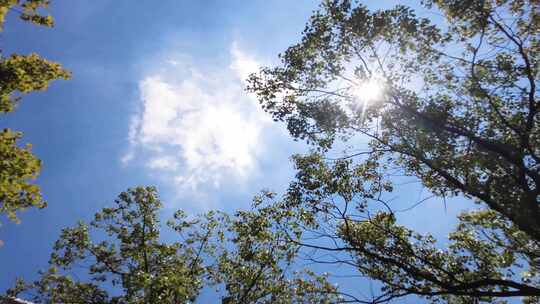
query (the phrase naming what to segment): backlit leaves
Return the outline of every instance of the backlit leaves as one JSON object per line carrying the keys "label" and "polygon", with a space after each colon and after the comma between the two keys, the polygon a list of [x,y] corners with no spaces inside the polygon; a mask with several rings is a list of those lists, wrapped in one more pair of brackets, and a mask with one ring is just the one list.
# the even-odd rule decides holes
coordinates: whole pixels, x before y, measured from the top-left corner
{"label": "backlit leaves", "polygon": [[[413,9],[399,5],[390,9],[371,11],[364,5],[345,0],[323,1],[320,9],[314,13],[304,31],[300,42],[291,46],[280,57],[282,63],[273,68],[265,68],[250,77],[248,89],[257,95],[263,108],[277,120],[285,122],[292,136],[314,144],[317,153],[294,158],[298,172],[281,207],[291,208],[301,224],[313,231],[310,239],[332,239],[330,246],[296,239],[303,247],[332,252],[335,264],[346,263],[351,257],[359,273],[384,282],[381,297],[372,300],[380,303],[410,294],[422,295],[433,301],[456,303],[496,302],[510,296],[524,296],[523,302],[536,302],[540,293],[537,248],[540,238],[540,149],[538,83],[540,61],[540,7],[537,1],[507,0],[476,1],[471,0],[421,2],[429,11],[428,18],[420,17]],[[480,202],[482,209],[461,215],[457,230],[450,235],[448,248],[443,250],[432,237],[418,234],[398,224],[389,194],[395,187],[392,177],[414,178],[433,195],[443,198],[458,195]],[[383,78],[386,93],[374,104],[359,106],[356,102],[362,83]],[[330,158],[328,152],[336,139],[370,141],[366,146],[349,148],[343,158]]]}
{"label": "backlit leaves", "polygon": [[[22,133],[4,129],[0,135],[0,213],[6,213],[10,219],[18,221],[16,212],[34,206],[42,208],[46,205],[42,198],[39,187],[33,183],[41,168],[41,163],[30,151],[31,145],[22,146],[17,141],[22,137]],[[21,99],[22,95],[37,91],[45,91],[52,80],[59,79],[69,79],[70,73],[57,63],[42,58],[37,54],[33,53],[29,55],[13,54],[9,56],[0,55],[0,114],[5,114],[13,111]],[[40,9],[48,7],[49,1],[43,0],[0,0],[0,30],[4,23],[6,14],[10,11],[17,13],[21,19],[45,26],[52,26],[52,18],[41,14]]]}

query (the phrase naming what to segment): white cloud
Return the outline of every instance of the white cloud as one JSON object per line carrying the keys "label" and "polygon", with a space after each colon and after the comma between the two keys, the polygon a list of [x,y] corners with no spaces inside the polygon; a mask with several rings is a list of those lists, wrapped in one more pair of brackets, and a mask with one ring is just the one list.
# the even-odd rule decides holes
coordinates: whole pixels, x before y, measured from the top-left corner
{"label": "white cloud", "polygon": [[140,111],[132,117],[128,137],[131,147],[121,160],[124,165],[140,160],[146,167],[154,172],[161,173],[183,189],[195,190],[202,185],[217,187],[225,183],[245,181],[257,166],[257,156],[262,147],[261,135],[269,120],[253,99],[244,92],[242,81],[251,73],[257,71],[259,65],[257,61],[239,48],[237,44],[233,43],[230,54],[232,59],[221,70],[209,67],[196,67],[185,57],[164,60],[160,70],[145,77],[139,83],[141,102]]}
{"label": "white cloud", "polygon": [[148,163],[148,167],[152,169],[169,170],[174,171],[178,168],[179,164],[176,158],[169,156],[165,155],[161,155],[154,158],[150,159]]}
{"label": "white cloud", "polygon": [[237,42],[233,42],[231,49],[231,56],[233,59],[230,65],[230,69],[235,72],[236,76],[242,81],[245,81],[251,73],[257,72],[260,67],[259,62],[255,58],[244,52],[239,48]]}

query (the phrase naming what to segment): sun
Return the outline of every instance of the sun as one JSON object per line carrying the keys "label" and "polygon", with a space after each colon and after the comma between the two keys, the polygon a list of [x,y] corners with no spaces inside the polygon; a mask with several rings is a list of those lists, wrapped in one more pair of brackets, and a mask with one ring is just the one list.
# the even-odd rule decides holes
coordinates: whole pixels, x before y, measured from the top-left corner
{"label": "sun", "polygon": [[352,88],[352,93],[355,99],[356,99],[365,105],[382,99],[384,94],[384,83],[382,79],[378,78],[371,78],[367,80]]}

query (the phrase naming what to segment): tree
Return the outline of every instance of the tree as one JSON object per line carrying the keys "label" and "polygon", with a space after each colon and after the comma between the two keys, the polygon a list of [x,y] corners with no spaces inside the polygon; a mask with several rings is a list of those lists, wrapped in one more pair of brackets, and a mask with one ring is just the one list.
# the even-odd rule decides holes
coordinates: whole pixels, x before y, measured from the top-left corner
{"label": "tree", "polygon": [[[336,287],[328,282],[326,275],[319,275],[312,271],[302,268],[297,264],[299,247],[289,243],[286,233],[278,228],[278,219],[282,220],[290,217],[289,211],[266,206],[275,196],[272,192],[264,192],[254,198],[253,207],[255,211],[238,211],[232,217],[222,213],[217,221],[225,224],[218,235],[222,235],[216,240],[215,265],[209,268],[209,273],[213,284],[225,284],[225,294],[222,298],[222,303],[273,303],[337,303],[344,297],[336,289]],[[295,229],[295,234],[300,235],[302,231]]]}
{"label": "tree", "polygon": [[[160,229],[157,211],[162,207],[154,188],[145,188],[139,187],[120,194],[113,207],[104,209],[96,214],[93,221],[89,225],[80,221],[75,227],[63,229],[59,239],[54,246],[54,251],[51,256],[49,269],[41,273],[41,279],[28,285],[20,281],[11,293],[17,294],[23,291],[35,290],[33,301],[39,303],[187,303],[197,295],[202,285],[202,277],[203,269],[201,263],[192,247],[176,242],[169,244],[160,241]],[[177,217],[179,221],[176,226],[179,231],[189,227],[193,224],[185,220],[185,215],[178,213]],[[79,266],[87,270],[83,277],[88,280],[78,280],[69,275]],[[92,241],[99,234],[108,236],[100,241]],[[121,289],[120,295],[110,295],[116,289]],[[194,243],[197,239],[190,239],[186,244]]]}
{"label": "tree", "polygon": [[[237,215],[231,216],[218,212],[212,212],[196,217],[189,217],[182,211],[177,211],[168,225],[177,241],[165,242],[161,240],[162,228],[157,215],[162,205],[154,187],[136,187],[120,194],[113,207],[98,212],[90,224],[80,222],[74,227],[64,229],[54,247],[48,270],[41,272],[38,280],[29,283],[19,280],[14,288],[7,292],[8,297],[25,296],[37,303],[189,303],[195,300],[204,286],[215,287],[221,291],[223,303],[332,303],[338,296],[334,287],[327,282],[324,276],[307,273],[290,274],[289,268],[294,260],[296,247],[285,242],[282,233],[272,229],[271,217],[262,218],[260,213],[241,212]],[[256,199],[260,200],[271,195],[266,194]]]}
{"label": "tree", "polygon": [[0,28],[2,28],[5,21],[6,16],[9,11],[13,11],[17,13],[20,19],[26,21],[31,22],[35,24],[40,25],[51,27],[53,26],[53,20],[52,16],[48,15],[42,15],[39,10],[48,8],[50,1],[48,0],[0,0]]}
{"label": "tree", "polygon": [[[47,205],[43,199],[38,186],[32,183],[40,171],[41,163],[39,159],[31,153],[31,145],[21,146],[16,142],[22,137],[22,133],[7,129],[3,129],[0,133],[0,189],[0,213],[7,214],[8,218],[18,221],[16,212],[33,206],[41,208]],[[53,79],[68,79],[70,74],[57,63],[46,60],[35,54],[25,55],[13,54],[7,57],[0,55],[0,115],[12,112],[20,100],[22,95],[34,91],[45,90]],[[39,14],[39,10],[48,6],[49,1],[41,0],[29,0],[25,1],[13,0],[0,0],[0,29],[3,28],[6,15],[10,10],[16,12],[22,20],[49,27],[53,25],[52,17]]]}
{"label": "tree", "polygon": [[[366,302],[383,302],[410,294],[422,296],[434,302],[467,303],[503,301],[506,297],[521,296],[526,303],[540,301],[540,149],[538,85],[540,62],[540,2],[530,0],[483,0],[421,1],[433,20],[417,16],[413,9],[403,6],[371,12],[366,6],[344,0],[327,0],[313,15],[303,33],[302,40],[280,55],[281,64],[250,76],[248,89],[257,95],[264,109],[278,121],[285,122],[292,136],[312,143],[316,149],[311,155],[293,157],[298,171],[283,202],[276,204],[275,208],[287,208],[296,212],[299,224],[330,242],[314,243],[290,234],[290,242],[305,247],[332,253],[336,259],[319,262],[351,265],[360,273],[383,283],[382,295]],[[457,230],[450,235],[448,248],[442,249],[432,236],[419,234],[398,224],[388,193],[393,192],[395,175],[414,177],[436,197],[463,196],[479,204],[481,209],[460,215]],[[350,140],[369,139],[369,146],[349,151],[339,159],[330,159],[327,154],[337,139]],[[377,204],[383,208],[374,212]]]}

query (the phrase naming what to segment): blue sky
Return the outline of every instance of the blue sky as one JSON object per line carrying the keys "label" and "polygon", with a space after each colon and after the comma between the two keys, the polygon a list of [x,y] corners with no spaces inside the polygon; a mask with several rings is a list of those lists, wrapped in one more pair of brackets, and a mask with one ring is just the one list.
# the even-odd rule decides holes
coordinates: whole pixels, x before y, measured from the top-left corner
{"label": "blue sky", "polygon": [[[20,215],[22,223],[17,225],[2,220],[0,235],[5,244],[0,250],[0,291],[10,287],[16,277],[33,278],[37,270],[45,267],[53,243],[62,228],[89,218],[103,206],[110,205],[117,194],[129,187],[139,185],[157,185],[165,204],[164,219],[179,207],[193,213],[215,208],[230,210],[249,206],[251,197],[265,187],[282,193],[294,173],[289,158],[290,154],[306,151],[306,146],[291,139],[281,125],[272,122],[258,107],[256,100],[244,92],[242,79],[259,66],[275,63],[279,52],[298,40],[306,22],[319,1],[154,1],[102,0],[86,1],[54,0],[50,10],[56,21],[54,29],[38,28],[9,17],[0,41],[4,54],[37,52],[46,58],[60,62],[73,73],[72,80],[54,82],[47,91],[26,96],[15,112],[2,118],[2,126],[24,131],[24,141],[33,143],[33,150],[44,163],[39,182],[49,206],[42,210],[30,210]],[[454,221],[453,215],[462,205],[455,203],[446,212],[440,203],[408,213],[403,221],[425,232],[431,231],[438,235],[445,233]],[[400,195],[416,199],[419,189],[412,187]],[[381,5],[392,5],[390,0]]]}

